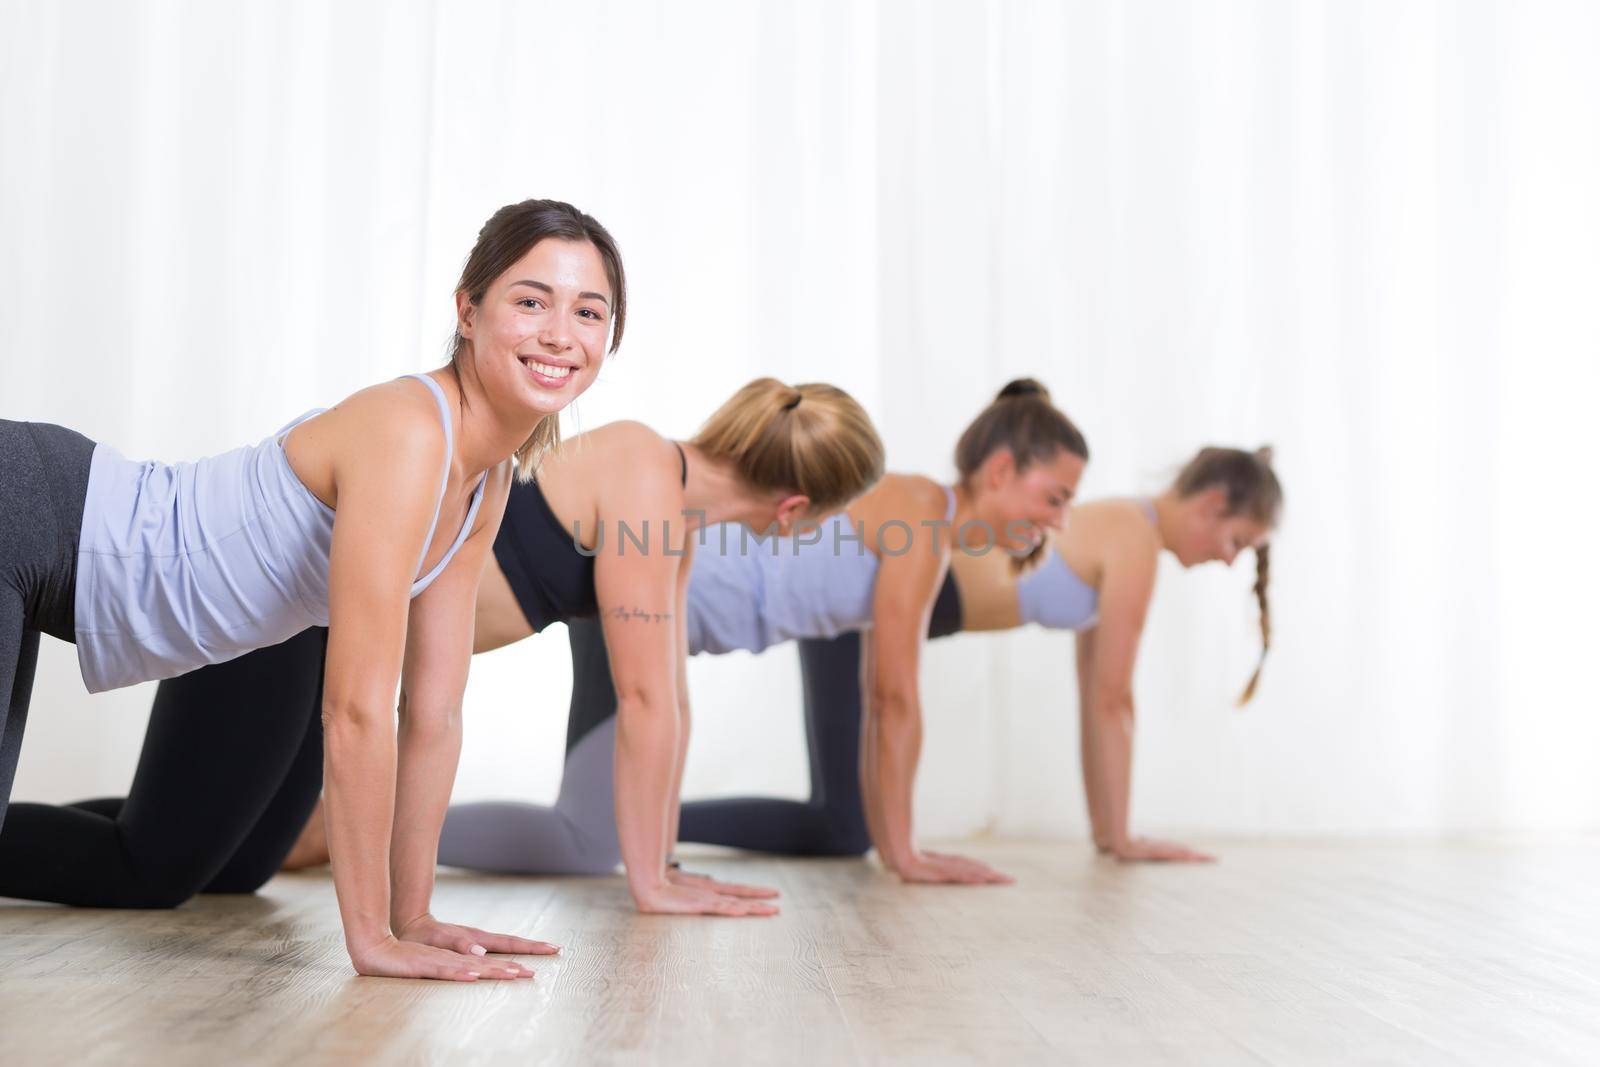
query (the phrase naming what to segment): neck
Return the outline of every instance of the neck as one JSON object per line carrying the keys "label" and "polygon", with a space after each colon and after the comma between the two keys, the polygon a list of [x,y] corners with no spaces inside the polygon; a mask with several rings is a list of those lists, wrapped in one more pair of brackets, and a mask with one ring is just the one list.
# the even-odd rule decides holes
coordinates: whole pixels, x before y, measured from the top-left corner
{"label": "neck", "polygon": [[[988,521],[988,517],[980,514],[974,494],[959,480],[947,487],[953,492],[955,499],[955,508],[951,523],[954,529],[959,530],[964,523],[977,519]],[[997,535],[1003,536],[1003,530],[996,528]]]}
{"label": "neck", "polygon": [[754,527],[764,526],[772,510],[771,500],[752,491],[740,478],[730,462],[710,457],[691,443],[679,442],[686,459],[687,476],[684,493],[685,509],[691,513],[691,529],[727,522],[738,522]]}
{"label": "neck", "polygon": [[[444,390],[446,397],[457,418],[454,467],[463,477],[472,478],[502,463],[526,442],[541,420],[530,416],[526,411],[504,411],[499,409],[474,375],[470,360],[463,360],[459,378],[448,366],[429,374]],[[559,418],[553,414],[546,417]]]}
{"label": "neck", "polygon": [[1156,513],[1156,526],[1162,548],[1170,552],[1175,542],[1175,535],[1179,525],[1180,500],[1174,490],[1170,489],[1151,499]]}

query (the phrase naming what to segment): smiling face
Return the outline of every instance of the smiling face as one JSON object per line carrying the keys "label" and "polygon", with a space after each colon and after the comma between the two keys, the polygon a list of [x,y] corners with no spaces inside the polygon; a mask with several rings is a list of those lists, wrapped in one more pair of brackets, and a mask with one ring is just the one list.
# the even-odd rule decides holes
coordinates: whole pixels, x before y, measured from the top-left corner
{"label": "smiling face", "polygon": [[600,253],[591,242],[546,238],[533,245],[514,264],[491,283],[477,304],[464,292],[457,292],[458,332],[471,346],[465,354],[489,396],[546,416],[557,413],[592,384],[604,359],[615,300]]}
{"label": "smiling face", "polygon": [[1179,499],[1178,520],[1174,542],[1170,547],[1180,564],[1186,568],[1218,561],[1230,566],[1245,548],[1257,548],[1266,543],[1272,531],[1271,527],[1247,513],[1228,514],[1226,491],[1220,487],[1212,487]]}
{"label": "smiling face", "polygon": [[1002,449],[995,452],[984,462],[975,481],[974,500],[977,517],[987,521],[1008,550],[1020,555],[1040,543],[1047,529],[1061,528],[1087,462],[1081,457],[1065,449],[1058,449],[1049,460],[1038,460],[1019,468],[1010,450]]}

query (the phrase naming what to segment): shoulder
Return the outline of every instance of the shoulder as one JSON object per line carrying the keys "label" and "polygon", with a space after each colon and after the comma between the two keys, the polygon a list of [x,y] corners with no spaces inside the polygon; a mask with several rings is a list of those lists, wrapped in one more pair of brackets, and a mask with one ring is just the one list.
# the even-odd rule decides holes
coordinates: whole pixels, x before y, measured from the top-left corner
{"label": "shoulder", "polygon": [[947,510],[948,500],[946,488],[935,480],[921,475],[889,473],[871,491],[874,505],[885,514],[911,521],[942,519]]}
{"label": "shoulder", "polygon": [[559,450],[564,458],[596,459],[607,462],[626,458],[630,462],[650,463],[667,457],[677,466],[677,451],[672,442],[646,424],[633,420],[620,420],[596,428],[563,442]]}
{"label": "shoulder", "polygon": [[586,463],[590,463],[605,474],[605,486],[630,496],[647,495],[652,499],[682,497],[681,464],[678,449],[672,441],[641,422],[624,420],[605,425],[582,435],[563,445],[563,454],[569,447]]}
{"label": "shoulder", "polygon": [[1160,542],[1157,532],[1139,502],[1131,499],[1105,499],[1086,503],[1072,508],[1067,525],[1068,536],[1089,541],[1101,556],[1147,556],[1153,564],[1159,552]]}
{"label": "shoulder", "polygon": [[637,420],[620,420],[599,427],[582,435],[580,439],[588,439],[599,447],[634,449],[667,444],[666,438],[649,426]]}
{"label": "shoulder", "polygon": [[336,451],[336,465],[345,469],[374,467],[405,471],[415,464],[442,464],[446,445],[438,404],[428,390],[413,379],[399,379],[364,388],[339,402],[325,414]]}

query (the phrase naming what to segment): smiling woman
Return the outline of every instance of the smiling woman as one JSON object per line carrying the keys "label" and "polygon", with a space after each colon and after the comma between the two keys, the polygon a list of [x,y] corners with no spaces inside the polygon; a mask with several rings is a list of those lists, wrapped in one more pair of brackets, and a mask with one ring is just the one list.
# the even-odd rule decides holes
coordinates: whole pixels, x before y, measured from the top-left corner
{"label": "smiling woman", "polygon": [[[486,950],[555,951],[548,945],[438,922],[429,913],[437,839],[455,772],[477,586],[515,474],[527,478],[556,438],[556,415],[593,382],[608,349],[620,343],[625,311],[624,275],[614,241],[598,221],[559,201],[529,200],[498,210],[482,229],[455,293],[456,337],[448,367],[363,389],[328,410],[311,412],[256,444],[191,463],[133,462],[62,427],[0,421],[0,692],[10,697],[0,708],[0,895],[96,906],[171,907],[207,886],[226,890],[280,861],[306,813],[273,802],[286,779],[321,777],[320,727],[325,723],[327,819],[347,948],[361,974],[466,980],[528,976],[520,964],[482,959]],[[82,674],[91,692],[165,678],[127,802],[5,808],[25,718],[40,631],[77,643]],[[326,645],[326,671],[306,675],[291,668]],[[215,672],[238,674],[239,686],[219,687]],[[243,654],[276,645],[264,661]],[[398,741],[394,726],[396,685],[400,688]]]}
{"label": "smiling woman", "polygon": [[[464,367],[483,373],[469,358],[481,345],[512,352],[539,395],[563,389],[576,373],[579,378],[573,397],[591,383],[605,352],[618,350],[626,323],[626,282],[621,256],[610,234],[594,220],[556,201],[533,201],[500,209],[486,224],[457,284],[456,296],[458,324],[448,364],[460,383]],[[559,442],[559,420],[545,418],[516,452],[518,475],[524,481],[532,476],[539,456]],[[494,362],[487,373],[514,379],[510,365]],[[605,286],[593,286],[597,273],[603,274]],[[488,298],[504,306],[485,307]]]}

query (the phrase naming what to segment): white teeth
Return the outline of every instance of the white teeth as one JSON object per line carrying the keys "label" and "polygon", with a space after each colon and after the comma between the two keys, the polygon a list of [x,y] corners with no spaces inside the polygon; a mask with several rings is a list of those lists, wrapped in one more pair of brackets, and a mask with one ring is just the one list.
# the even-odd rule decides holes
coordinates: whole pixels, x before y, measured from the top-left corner
{"label": "white teeth", "polygon": [[573,368],[569,366],[561,366],[548,364],[531,359],[525,361],[525,365],[545,377],[556,379],[563,379],[571,375]]}

